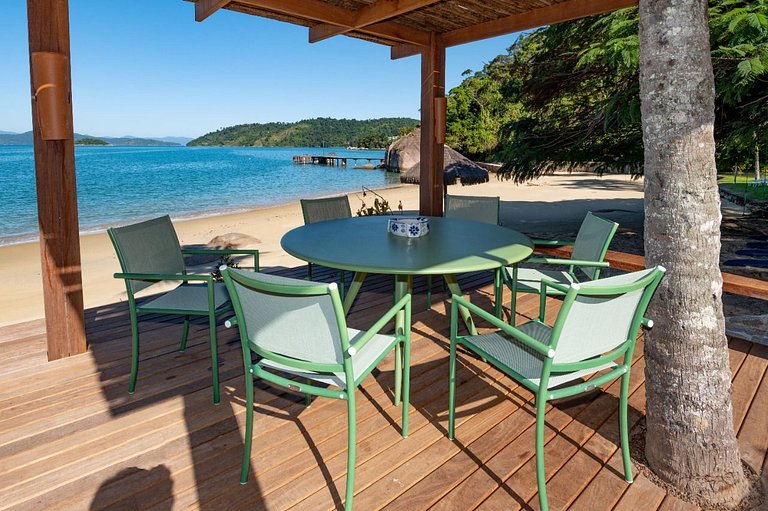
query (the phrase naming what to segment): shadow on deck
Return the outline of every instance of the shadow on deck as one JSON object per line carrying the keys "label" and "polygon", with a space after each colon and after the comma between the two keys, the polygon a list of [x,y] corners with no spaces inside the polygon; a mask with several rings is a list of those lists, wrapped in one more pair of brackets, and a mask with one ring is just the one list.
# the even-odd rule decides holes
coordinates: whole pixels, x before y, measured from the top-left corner
{"label": "shadow on deck", "polygon": [[[219,326],[222,404],[212,406],[206,322],[194,323],[186,353],[178,353],[182,322],[176,317],[150,317],[141,320],[142,353],[138,387],[133,397],[127,394],[130,347],[130,331],[126,305],[120,302],[86,311],[89,353],[46,363],[42,320],[0,328],[0,509],[279,509],[333,509],[339,507],[344,491],[346,460],[346,403],[318,398],[307,408],[301,396],[263,385],[257,388],[252,467],[248,485],[239,485],[245,403],[241,354],[237,332]],[[533,395],[478,359],[462,353],[457,378],[457,441],[447,440],[448,323],[445,292],[436,293],[432,311],[425,308],[423,281],[417,279],[414,306],[410,436],[401,439],[399,408],[392,406],[393,362],[388,357],[362,386],[358,407],[358,450],[355,507],[359,509],[513,509],[537,507],[533,434]],[[547,413],[546,458],[550,504],[553,509],[689,508],[641,476],[631,486],[624,483],[618,446],[618,385],[611,385],[605,393],[593,393],[555,403]],[[764,469],[768,440],[764,419],[768,403],[768,348],[734,339],[731,343],[734,414],[743,456],[758,472]],[[392,278],[368,278],[348,320],[353,327],[366,327],[391,304]],[[638,348],[631,379],[630,422],[636,425],[645,411],[644,361]],[[490,272],[462,276],[461,285],[474,303],[491,310]],[[529,317],[537,313],[537,296],[521,297],[518,310]],[[271,273],[302,278],[305,269],[269,269]],[[337,273],[317,268],[315,277],[329,282]]]}

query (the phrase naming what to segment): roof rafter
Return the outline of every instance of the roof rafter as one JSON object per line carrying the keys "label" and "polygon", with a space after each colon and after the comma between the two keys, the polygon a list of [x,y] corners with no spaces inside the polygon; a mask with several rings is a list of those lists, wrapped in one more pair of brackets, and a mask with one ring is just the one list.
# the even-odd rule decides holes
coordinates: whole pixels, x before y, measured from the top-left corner
{"label": "roof rafter", "polygon": [[232,0],[195,0],[195,21],[201,22],[221,8],[227,5]]}
{"label": "roof rafter", "polygon": [[440,1],[441,0],[378,0],[359,9],[354,12],[354,21],[352,26],[342,26],[334,24],[323,23],[310,28],[310,32],[309,39],[310,43],[318,42],[331,37],[347,33],[353,30],[359,29],[418,9]]}
{"label": "roof rafter", "polygon": [[[570,0],[563,2],[464,28],[440,34],[439,43],[447,47],[468,43],[489,38],[540,27],[556,23],[599,14],[623,8],[636,6],[639,0]],[[392,60],[420,54],[421,49],[415,46],[407,44],[392,46],[391,55]]]}
{"label": "roof rafter", "polygon": [[390,40],[394,43],[407,43],[423,46],[429,44],[429,33],[391,21],[385,21],[355,28],[356,11],[342,8],[317,0],[234,0],[233,3],[269,10],[277,13],[316,21],[320,23],[331,24],[343,27],[349,27],[350,31],[355,31]]}

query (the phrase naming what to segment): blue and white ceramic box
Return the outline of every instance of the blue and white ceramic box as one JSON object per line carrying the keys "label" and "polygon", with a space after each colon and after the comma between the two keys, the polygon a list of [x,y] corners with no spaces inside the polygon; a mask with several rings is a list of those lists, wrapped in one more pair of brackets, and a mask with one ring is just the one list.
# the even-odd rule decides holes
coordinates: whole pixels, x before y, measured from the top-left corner
{"label": "blue and white ceramic box", "polygon": [[427,235],[429,232],[429,223],[428,218],[422,217],[417,217],[415,218],[393,218],[388,220],[388,231],[392,234],[399,236],[411,238],[415,238]]}

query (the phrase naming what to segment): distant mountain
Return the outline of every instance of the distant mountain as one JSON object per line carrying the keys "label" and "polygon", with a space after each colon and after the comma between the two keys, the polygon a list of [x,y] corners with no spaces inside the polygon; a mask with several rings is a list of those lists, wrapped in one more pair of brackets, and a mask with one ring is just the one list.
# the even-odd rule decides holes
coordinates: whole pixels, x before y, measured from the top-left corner
{"label": "distant mountain", "polygon": [[314,118],[291,123],[277,122],[262,124],[245,124],[220,129],[188,142],[187,146],[242,146],[317,147],[345,147],[350,146],[372,148],[381,148],[387,146],[391,138],[396,136],[400,130],[416,125],[419,121],[409,118],[384,118],[365,120],[322,118]]}
{"label": "distant mountain", "polygon": [[12,133],[4,132],[0,133],[0,145],[32,145],[33,141],[32,132],[31,131],[24,133]]}
{"label": "distant mountain", "polygon": [[[95,137],[90,135],[75,133],[74,136],[75,141],[86,138],[103,140],[110,145],[117,146],[178,146],[183,144],[174,141],[150,139],[134,137],[122,137],[118,138],[104,137]],[[0,132],[0,145],[33,145],[33,136],[31,131],[23,133]]]}
{"label": "distant mountain", "polygon": [[193,139],[189,137],[174,137],[170,136],[168,137],[156,138],[155,140],[166,142],[169,142],[181,145],[185,145]]}

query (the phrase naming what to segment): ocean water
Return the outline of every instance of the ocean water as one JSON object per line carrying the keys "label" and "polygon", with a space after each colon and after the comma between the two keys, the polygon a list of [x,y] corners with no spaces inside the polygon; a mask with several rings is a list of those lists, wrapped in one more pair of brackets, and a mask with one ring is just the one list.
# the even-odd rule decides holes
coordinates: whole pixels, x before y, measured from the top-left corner
{"label": "ocean water", "polygon": [[[380,188],[400,183],[397,175],[377,170],[352,169],[352,161],[347,168],[312,165],[294,165],[291,156],[302,154],[324,155],[332,152],[339,156],[383,158],[383,151],[362,151],[333,148],[159,147],[81,147],[75,149],[80,228],[83,233],[166,214],[175,219],[196,217],[294,202],[299,199],[348,192],[361,191],[362,187]],[[0,245],[29,241],[37,238],[37,213],[33,148],[29,146],[0,146]]]}

